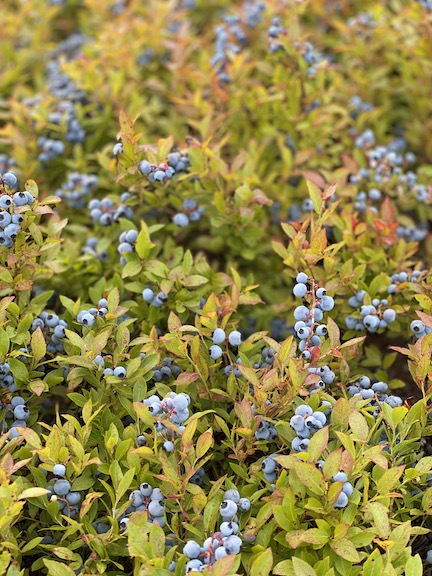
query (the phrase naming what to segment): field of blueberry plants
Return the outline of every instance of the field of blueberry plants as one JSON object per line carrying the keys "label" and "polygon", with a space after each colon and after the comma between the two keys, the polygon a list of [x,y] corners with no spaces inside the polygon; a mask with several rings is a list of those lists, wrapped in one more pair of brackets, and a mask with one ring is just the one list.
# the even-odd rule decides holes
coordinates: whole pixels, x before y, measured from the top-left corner
{"label": "field of blueberry plants", "polygon": [[0,576],[55,576],[94,575],[166,576],[202,573],[211,576],[417,576],[432,574],[432,115],[432,4],[431,0],[5,0],[1,2],[0,69]]}

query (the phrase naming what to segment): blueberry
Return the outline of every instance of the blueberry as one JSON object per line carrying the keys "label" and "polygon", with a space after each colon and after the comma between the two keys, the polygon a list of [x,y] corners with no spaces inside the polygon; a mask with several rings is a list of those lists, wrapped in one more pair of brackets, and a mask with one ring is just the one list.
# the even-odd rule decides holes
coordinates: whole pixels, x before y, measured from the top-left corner
{"label": "blueberry", "polygon": [[229,554],[239,554],[242,545],[242,541],[239,537],[235,535],[232,535],[227,537],[224,541],[224,547],[228,555]]}
{"label": "blueberry", "polygon": [[303,283],[299,283],[294,286],[293,291],[294,296],[301,298],[305,296],[307,292],[307,288],[305,284]]}
{"label": "blueberry", "polygon": [[95,322],[95,317],[91,314],[87,312],[82,317],[81,323],[85,326],[92,327]]}
{"label": "blueberry", "polygon": [[344,483],[347,482],[347,476],[345,472],[341,471],[340,471],[332,477],[333,481],[339,481]]}
{"label": "blueberry", "polygon": [[201,548],[199,544],[193,540],[188,540],[183,548],[183,552],[189,559],[193,559],[198,558],[201,552]]}
{"label": "blueberry", "polygon": [[223,518],[232,518],[236,515],[238,508],[236,503],[231,500],[224,500],[219,507],[219,509],[220,513]]}
{"label": "blueberry", "polygon": [[396,317],[396,313],[393,309],[389,308],[383,312],[383,320],[387,323],[391,323],[395,321]]}
{"label": "blueberry", "polygon": [[176,213],[173,218],[172,220],[174,224],[180,227],[186,227],[189,223],[189,219],[185,214],[181,213]]}
{"label": "blueberry", "polygon": [[78,492],[69,492],[66,496],[66,498],[71,505],[75,506],[79,504],[81,500],[81,494]]}
{"label": "blueberry", "polygon": [[225,340],[226,338],[226,334],[224,330],[220,328],[216,328],[213,333],[212,338],[213,343],[217,345],[218,345],[222,344]]}
{"label": "blueberry", "polygon": [[153,489],[153,487],[149,484],[146,482],[145,482],[141,484],[139,489],[141,493],[144,497],[150,497],[152,493]]}
{"label": "blueberry", "polygon": [[113,150],[112,152],[114,156],[118,156],[118,155],[123,153],[123,144],[119,142],[114,145]]}
{"label": "blueberry", "polygon": [[229,343],[233,346],[239,346],[241,343],[241,333],[238,331],[234,330],[228,335],[228,339]]}
{"label": "blueberry", "polygon": [[66,467],[62,464],[55,464],[53,468],[53,474],[56,476],[62,477],[65,476],[66,472]]}
{"label": "blueberry", "polygon": [[30,202],[25,192],[18,192],[13,195],[13,200],[16,206],[21,206],[26,205]]}
{"label": "blueberry", "polygon": [[16,175],[11,172],[5,172],[2,176],[2,178],[5,184],[10,188],[14,188],[16,185],[18,181]]}
{"label": "blueberry", "polygon": [[245,498],[240,498],[239,502],[238,503],[238,507],[242,512],[246,512],[250,510],[251,506],[251,503],[249,499]]}
{"label": "blueberry", "polygon": [[306,284],[308,281],[308,276],[304,272],[300,272],[296,277],[296,282],[299,283]]}
{"label": "blueberry", "polygon": [[144,160],[145,161],[141,161],[138,166],[139,171],[144,175],[147,175],[151,173],[152,169],[151,170],[151,165],[148,161]]}
{"label": "blueberry", "polygon": [[411,331],[417,334],[420,334],[425,332],[426,328],[425,324],[419,320],[415,320],[411,322],[410,327]]}
{"label": "blueberry", "polygon": [[222,349],[217,345],[212,345],[209,350],[211,358],[214,360],[220,359],[223,353]]}
{"label": "blueberry", "polygon": [[142,293],[142,297],[145,302],[151,302],[154,297],[154,291],[149,288],[145,288]]}
{"label": "blueberry", "polygon": [[0,207],[4,209],[10,208],[12,206],[13,200],[9,195],[2,195],[0,198]]}
{"label": "blueberry", "polygon": [[19,405],[14,408],[14,417],[18,420],[24,421],[27,420],[30,416],[30,412],[26,406],[24,405]]}
{"label": "blueberry", "polygon": [[54,493],[58,496],[64,496],[69,493],[71,488],[71,484],[66,480],[62,479],[60,479],[55,482],[54,487]]}
{"label": "blueberry", "polygon": [[240,495],[237,489],[230,489],[224,492],[224,500],[230,500],[236,503],[237,505],[240,501]]}
{"label": "blueberry", "polygon": [[124,367],[120,366],[118,367],[116,367],[113,372],[114,376],[118,377],[119,378],[125,378],[126,374],[126,370]]}

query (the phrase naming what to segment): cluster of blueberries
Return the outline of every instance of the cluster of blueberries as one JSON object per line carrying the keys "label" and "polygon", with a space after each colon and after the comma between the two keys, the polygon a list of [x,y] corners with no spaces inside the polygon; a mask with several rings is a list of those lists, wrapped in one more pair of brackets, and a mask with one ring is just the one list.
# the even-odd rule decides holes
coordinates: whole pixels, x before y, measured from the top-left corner
{"label": "cluster of blueberries", "polygon": [[[25,400],[20,396],[13,396],[8,404],[2,406],[0,402],[0,407],[6,407],[5,417],[4,415],[5,420],[0,425],[0,429],[3,428],[2,433],[9,428],[9,433],[8,438],[11,440],[20,436],[20,434],[17,427],[28,427],[26,422],[30,417],[30,411],[26,405]],[[11,388],[14,387],[14,380],[8,363],[0,364],[0,386],[7,387],[11,392]],[[7,424],[6,419],[14,419],[10,425]]]}
{"label": "cluster of blueberries", "polygon": [[414,334],[416,338],[417,339],[418,339],[430,333],[432,330],[430,327],[425,325],[422,321],[418,320],[413,320],[410,325],[410,329]]}
{"label": "cluster of blueberries", "polygon": [[89,254],[93,256],[102,262],[105,262],[108,258],[108,252],[104,250],[105,251],[98,251],[97,248],[99,240],[95,237],[90,237],[86,239],[86,242],[81,251],[85,254]]}
{"label": "cluster of blueberries", "polygon": [[235,489],[230,489],[225,492],[223,501],[220,505],[219,510],[222,520],[219,527],[219,531],[213,533],[203,542],[202,546],[194,540],[188,540],[185,544],[183,550],[184,555],[189,559],[184,573],[188,574],[191,572],[203,572],[206,568],[227,555],[239,554],[242,546],[242,539],[238,535],[240,528],[238,522],[238,513],[250,511],[251,503],[249,499],[245,498],[241,498],[239,492]]}
{"label": "cluster of blueberries", "polygon": [[262,351],[261,352],[262,360],[256,363],[254,363],[254,369],[265,369],[272,365],[274,361],[276,355],[276,351],[271,347],[264,347]]}
{"label": "cluster of blueberries", "polygon": [[[155,394],[144,400],[143,403],[148,407],[150,414],[156,418],[155,428],[158,436],[164,440],[163,447],[168,452],[173,452],[175,447],[173,440],[177,437],[181,436],[185,428],[183,424],[189,417],[189,411],[190,399],[189,395],[182,393],[177,394],[172,391],[169,395],[162,399]],[[166,426],[167,420],[178,429],[174,432],[171,427]]]}
{"label": "cluster of blueberries", "polygon": [[[412,170],[405,170],[406,166],[416,161],[416,156],[411,152],[405,152],[406,140],[402,137],[396,138],[385,146],[379,145],[375,146],[375,136],[372,130],[367,129],[355,138],[355,145],[364,150],[368,168],[361,168],[358,174],[350,175],[350,182],[355,183],[365,182],[379,184],[384,184],[396,178],[396,191],[403,197],[407,191],[414,195],[418,201],[429,204],[431,196],[430,186],[418,183],[417,173]],[[396,230],[397,235],[409,241],[423,241],[427,234],[427,224],[422,222],[416,226],[404,225],[399,225]],[[356,199],[358,210],[364,211],[364,202],[366,198],[362,196]],[[373,200],[380,200],[377,188],[371,188],[369,192],[373,192],[374,197],[368,196]]]}
{"label": "cluster of blueberries", "polygon": [[79,512],[79,507],[82,497],[80,492],[76,491],[71,491],[71,484],[68,480],[64,478],[66,474],[66,467],[62,464],[56,464],[53,468],[54,477],[52,483],[48,483],[47,488],[50,494],[49,498],[51,502],[58,501],[60,511],[66,516],[72,518],[76,517]]}
{"label": "cluster of blueberries", "polygon": [[363,30],[367,31],[372,29],[376,27],[375,19],[372,13],[365,11],[366,12],[361,12],[347,19],[347,25],[351,28],[355,28],[359,36],[364,36],[364,32]]}
{"label": "cluster of blueberries", "polygon": [[215,70],[216,76],[220,84],[226,84],[231,82],[231,77],[228,71],[228,66],[230,58],[230,54],[239,54],[247,43],[247,36],[241,18],[238,16],[227,15],[224,19],[224,24],[216,27],[215,32],[216,37],[215,42],[215,51],[211,61],[211,65]]}
{"label": "cluster of blueberries", "polygon": [[144,301],[149,303],[153,306],[157,308],[162,307],[166,303],[168,299],[168,295],[162,291],[155,293],[152,289],[147,287],[142,292],[142,297]]}
{"label": "cluster of blueberries", "polygon": [[356,95],[349,99],[348,105],[351,109],[351,117],[354,119],[358,118],[362,114],[373,110],[374,108],[373,104],[370,103],[363,100],[360,96]]}
{"label": "cluster of blueberries", "polygon": [[390,275],[390,284],[388,287],[388,294],[396,294],[398,289],[399,284],[403,283],[408,282],[418,283],[423,275],[422,271],[418,270],[413,270],[408,273],[403,271]]}
{"label": "cluster of blueberries", "polygon": [[[2,177],[7,173],[13,171],[13,172],[15,176],[16,168],[16,160],[5,153],[0,153],[0,176],[3,176]],[[17,182],[14,186],[9,186],[9,188],[17,188],[18,184]]]}
{"label": "cluster of blueberries", "polygon": [[64,153],[65,149],[65,144],[60,139],[49,138],[45,136],[40,136],[37,140],[37,144],[40,151],[38,157],[39,161],[44,164],[60,156]]}
{"label": "cluster of blueberries", "polygon": [[280,466],[275,458],[278,454],[271,454],[265,458],[262,462],[261,468],[265,478],[269,483],[274,484],[277,478],[277,471]]}
{"label": "cluster of blueberries", "polygon": [[[47,121],[59,127],[65,124],[66,128],[65,140],[73,144],[81,143],[86,139],[86,133],[79,121],[76,108],[76,104],[85,102],[86,98],[85,92],[78,88],[71,78],[62,71],[61,58],[65,56],[69,59],[75,58],[80,53],[85,37],[81,34],[73,34],[57,45],[46,66],[47,81],[48,89],[56,100],[56,109],[48,115]],[[40,150],[39,159],[40,163],[46,163],[65,153],[65,145],[63,141],[57,138],[42,136],[36,141]],[[33,106],[38,99],[26,100],[26,105]]]}
{"label": "cluster of blueberries", "polygon": [[56,110],[50,113],[47,118],[49,122],[57,126],[61,126],[62,124],[66,124],[67,131],[65,137],[67,141],[73,144],[82,142],[85,140],[86,134],[79,121],[76,114],[76,106],[74,102],[70,100],[60,100],[57,105]]}
{"label": "cluster of blueberries", "polygon": [[393,395],[387,395],[388,387],[387,383],[380,381],[371,384],[370,378],[366,376],[362,376],[358,378],[348,386],[347,391],[353,396],[358,396],[365,400],[371,400],[371,406],[375,407],[374,417],[379,416],[380,402],[385,402],[393,408],[403,405],[403,401],[399,396]]}
{"label": "cluster of blueberries", "polygon": [[[224,330],[220,328],[216,328],[213,332],[212,337],[213,345],[209,349],[210,356],[213,360],[217,360],[221,358],[223,353],[221,346],[226,340],[227,336]],[[229,332],[228,341],[231,346],[236,347],[240,346],[242,340],[241,333],[236,330]]]}
{"label": "cluster of blueberries", "polygon": [[324,55],[316,50],[315,47],[309,42],[307,41],[303,43],[297,42],[296,41],[295,46],[297,50],[301,51],[302,56],[303,58],[309,66],[307,69],[307,75],[312,76],[317,72],[319,63],[325,60]]}
{"label": "cluster of blueberries", "polygon": [[120,197],[121,205],[116,205],[112,199],[106,197],[101,200],[93,199],[88,203],[88,208],[90,211],[90,215],[93,221],[99,223],[104,226],[106,226],[118,221],[121,218],[132,219],[134,215],[133,209],[125,204],[126,201],[131,198],[131,193],[125,192]]}
{"label": "cluster of blueberries", "polygon": [[375,298],[372,301],[369,305],[362,304],[366,295],[366,290],[360,290],[353,296],[348,299],[348,304],[354,308],[359,308],[360,319],[352,315],[346,317],[345,322],[348,329],[359,331],[366,330],[371,333],[375,333],[379,330],[387,328],[388,324],[393,323],[396,319],[396,312],[391,308],[385,308],[388,304],[388,300]]}
{"label": "cluster of blueberries", "polygon": [[378,202],[382,196],[380,190],[376,188],[371,188],[368,192],[364,191],[359,191],[356,196],[354,203],[354,209],[363,214],[368,209],[375,213],[379,213],[377,207],[372,205],[368,204],[368,200],[372,202]]}
{"label": "cluster of blueberries", "polygon": [[182,153],[178,152],[172,152],[167,155],[167,162],[170,167],[175,170],[176,173],[185,171],[189,168],[190,164],[188,153],[187,151]]}
{"label": "cluster of blueberries", "polygon": [[203,207],[199,207],[197,203],[194,199],[185,199],[183,202],[183,212],[178,212],[173,216],[172,220],[174,224],[180,227],[185,227],[191,222],[195,222],[199,221],[204,213],[205,209]]}
{"label": "cluster of blueberries", "polygon": [[[318,288],[313,281],[311,283],[307,274],[301,271],[296,277],[296,283],[293,289],[293,293],[295,297],[304,299],[309,295],[312,299],[312,304],[308,307],[304,304],[296,307],[294,311],[294,317],[296,321],[294,325],[294,330],[296,335],[299,340],[298,347],[303,357],[307,360],[311,358],[311,352],[312,348],[321,344],[322,338],[326,336],[328,332],[326,324],[319,324],[323,319],[324,313],[333,309],[334,305],[334,299],[330,296],[328,296],[325,288]],[[307,300],[303,300],[305,304]]]}
{"label": "cluster of blueberries", "polygon": [[126,530],[129,519],[127,515],[138,511],[144,511],[148,512],[149,518],[149,522],[157,524],[162,528],[164,528],[166,524],[164,516],[165,510],[164,501],[164,497],[160,489],[152,487],[149,483],[145,482],[140,485],[139,490],[133,490],[129,496],[131,503],[123,515],[119,516],[119,525],[121,529]]}
{"label": "cluster of blueberries", "polygon": [[[324,366],[316,367],[309,366],[308,371],[310,374],[314,374],[318,376],[319,380],[312,384],[310,388],[310,394],[316,393],[319,390],[325,390],[326,386],[334,382],[336,376],[329,366],[325,365]],[[329,405],[325,400],[324,405]],[[304,353],[301,354],[304,356]]]}
{"label": "cluster of blueberries", "polygon": [[138,238],[138,232],[133,229],[122,232],[119,237],[119,244],[117,250],[120,255],[120,263],[125,266],[127,262],[123,254],[125,253],[132,252],[136,252],[136,242]]}
{"label": "cluster of blueberries", "polygon": [[321,411],[313,411],[313,409],[306,404],[302,404],[296,408],[295,413],[290,420],[290,426],[293,428],[297,435],[291,442],[291,447],[294,452],[306,452],[310,441],[309,439],[315,432],[324,427],[327,423],[327,418],[325,413]]}
{"label": "cluster of blueberries", "polygon": [[169,357],[167,357],[162,360],[161,365],[153,368],[153,372],[151,380],[154,382],[159,382],[164,380],[168,380],[172,377],[177,378],[181,372],[181,368]]}
{"label": "cluster of blueberries", "polygon": [[[271,442],[275,440],[278,436],[278,434],[275,426],[272,422],[268,420],[263,417],[261,417],[256,431],[254,435],[257,440],[262,440]],[[258,416],[257,412],[254,405],[252,405],[252,408],[254,416]],[[269,401],[266,403],[269,404]]]}
{"label": "cluster of blueberries", "polygon": [[53,354],[64,351],[63,340],[65,337],[65,331],[68,327],[68,323],[53,312],[44,311],[32,321],[31,329],[33,332],[40,328],[44,336],[46,343],[46,351]]}
{"label": "cluster of blueberries", "polygon": [[144,160],[139,163],[138,168],[141,174],[148,176],[149,182],[163,182],[167,179],[171,179],[175,173],[175,169],[168,164],[169,163],[152,164],[146,160]]}
{"label": "cluster of blueberries", "polygon": [[98,178],[96,175],[77,173],[79,172],[73,172],[68,175],[67,179],[60,188],[56,190],[56,195],[59,197],[72,208],[83,208],[85,205],[86,199],[97,186],[98,184]]}
{"label": "cluster of blueberries", "polygon": [[[348,504],[349,498],[352,494],[354,489],[352,484],[348,480],[347,475],[344,471],[340,470],[330,479],[334,482],[341,482],[342,486],[341,491],[337,499],[333,504],[334,508],[339,509],[345,508]],[[317,465],[318,469],[322,471],[325,463],[324,460],[318,460]]]}
{"label": "cluster of blueberries", "polygon": [[108,312],[108,303],[107,299],[103,298],[98,301],[97,307],[93,307],[87,310],[83,310],[79,312],[76,319],[78,323],[83,325],[89,327],[93,326],[96,320],[96,317],[105,317]]}
{"label": "cluster of blueberries", "polygon": [[0,183],[0,191],[2,188],[4,192],[0,197],[0,246],[8,248],[12,247],[19,231],[24,220],[24,216],[20,208],[34,203],[34,197],[29,192],[25,191],[15,192],[12,196],[7,193],[6,188],[13,189],[17,186],[17,177],[11,172],[7,172],[1,176]]}
{"label": "cluster of blueberries", "polygon": [[269,46],[269,52],[274,53],[285,50],[283,45],[278,41],[280,36],[286,35],[286,28],[282,25],[282,21],[280,17],[276,17],[272,19],[271,25],[268,30]]}
{"label": "cluster of blueberries", "polygon": [[118,378],[123,379],[126,377],[126,369],[122,366],[118,366],[113,368],[105,367],[105,358],[100,354],[94,358],[94,363],[98,368],[101,367],[103,368],[103,375],[108,376],[113,375]]}

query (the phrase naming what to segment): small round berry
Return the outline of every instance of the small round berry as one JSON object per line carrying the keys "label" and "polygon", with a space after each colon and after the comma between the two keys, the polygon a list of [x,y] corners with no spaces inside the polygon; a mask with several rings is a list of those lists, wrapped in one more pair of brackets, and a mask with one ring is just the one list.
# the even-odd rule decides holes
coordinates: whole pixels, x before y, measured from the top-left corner
{"label": "small round berry", "polygon": [[222,344],[225,340],[226,338],[226,334],[224,330],[220,328],[216,328],[213,333],[212,338],[213,343],[217,345],[218,345]]}
{"label": "small round berry", "polygon": [[66,467],[62,464],[55,464],[53,468],[53,473],[55,476],[64,477],[66,473]]}
{"label": "small round berry", "polygon": [[209,350],[211,358],[214,360],[218,360],[222,356],[223,352],[221,347],[217,345],[212,345]]}
{"label": "small round berry", "polygon": [[293,289],[293,293],[295,297],[302,298],[306,295],[307,291],[307,287],[306,285],[302,283],[299,283],[295,285]]}
{"label": "small round berry", "polygon": [[229,343],[233,346],[239,346],[241,343],[241,333],[238,331],[235,330],[231,332],[230,333],[228,337]]}

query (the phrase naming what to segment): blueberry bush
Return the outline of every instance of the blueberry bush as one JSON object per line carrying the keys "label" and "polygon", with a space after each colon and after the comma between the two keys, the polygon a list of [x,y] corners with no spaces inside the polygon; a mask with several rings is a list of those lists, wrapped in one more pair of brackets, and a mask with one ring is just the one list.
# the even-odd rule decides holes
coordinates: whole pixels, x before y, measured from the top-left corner
{"label": "blueberry bush", "polygon": [[0,575],[164,576],[200,573],[216,576],[417,576],[432,574],[432,195],[432,64],[432,3],[428,0],[238,0],[3,0],[0,43]]}

